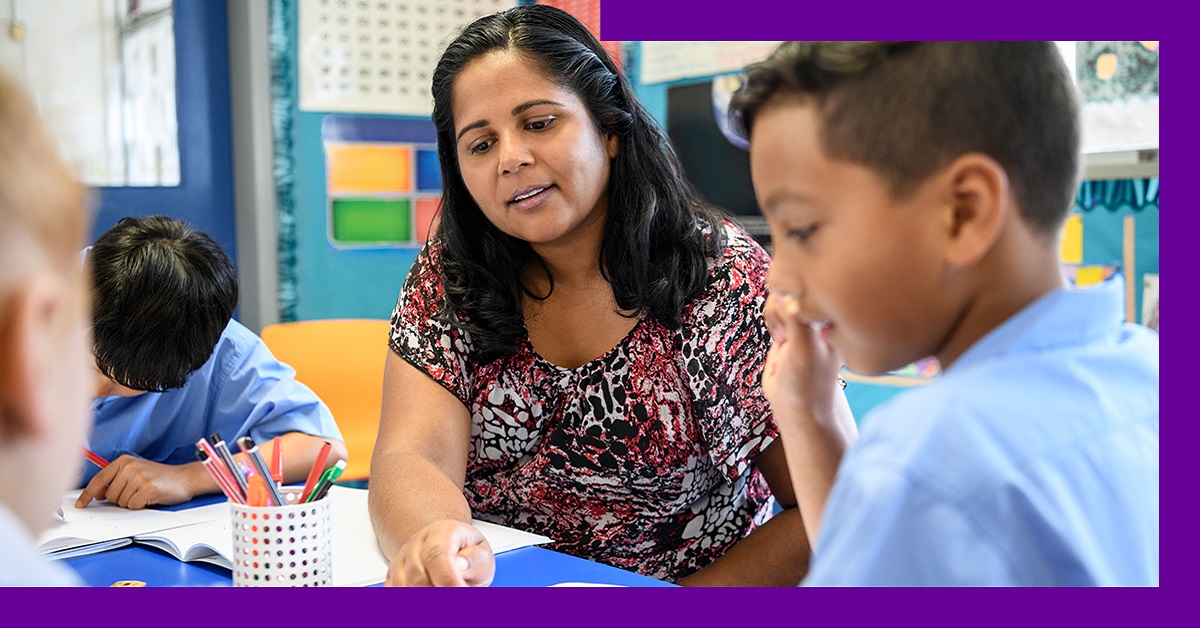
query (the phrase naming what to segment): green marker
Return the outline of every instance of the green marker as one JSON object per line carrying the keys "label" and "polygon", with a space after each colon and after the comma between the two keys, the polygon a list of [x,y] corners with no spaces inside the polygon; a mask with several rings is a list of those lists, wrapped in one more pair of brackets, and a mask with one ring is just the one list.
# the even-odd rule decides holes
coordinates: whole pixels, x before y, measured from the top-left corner
{"label": "green marker", "polygon": [[332,485],[340,476],[346,467],[346,462],[340,459],[335,465],[323,473],[305,503],[312,502],[324,498],[330,489]]}

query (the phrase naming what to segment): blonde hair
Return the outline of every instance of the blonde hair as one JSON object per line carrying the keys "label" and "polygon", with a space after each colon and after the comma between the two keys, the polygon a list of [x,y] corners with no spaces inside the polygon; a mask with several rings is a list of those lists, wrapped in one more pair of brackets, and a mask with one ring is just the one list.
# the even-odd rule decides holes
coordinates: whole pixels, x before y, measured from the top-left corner
{"label": "blonde hair", "polygon": [[45,260],[59,268],[76,264],[89,222],[85,206],[85,190],[60,159],[54,144],[45,130],[32,103],[21,88],[7,76],[0,74],[0,296],[7,292],[8,285],[33,264]]}

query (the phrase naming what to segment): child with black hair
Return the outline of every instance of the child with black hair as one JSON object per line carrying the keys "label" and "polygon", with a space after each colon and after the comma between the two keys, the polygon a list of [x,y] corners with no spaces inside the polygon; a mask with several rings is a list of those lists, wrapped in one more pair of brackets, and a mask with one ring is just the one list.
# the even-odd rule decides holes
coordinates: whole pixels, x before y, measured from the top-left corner
{"label": "child with black hair", "polygon": [[[1051,42],[788,42],[751,71],[731,110],[750,141],[752,179],[774,243],[766,316],[774,340],[762,382],[778,423],[800,508],[815,548],[806,585],[1144,585],[1158,584],[1159,343],[1157,333],[1124,322],[1120,279],[1090,290],[1067,289],[1058,260],[1059,236],[1078,183],[1080,129],[1077,95],[1059,53]],[[945,370],[937,382],[900,395],[864,418],[860,437],[832,382],[844,362],[860,374],[881,374],[933,355]]]}
{"label": "child with black hair", "polygon": [[180,221],[163,216],[124,219],[100,237],[87,253],[94,285],[93,345],[98,381],[89,448],[112,462],[103,471],[87,463],[78,507],[100,497],[120,506],[135,509],[157,504],[176,504],[220,489],[195,457],[196,441],[216,432],[229,443],[250,435],[269,458],[274,437],[280,437],[286,482],[304,481],[325,440],[333,443],[326,468],[347,457],[339,430],[327,406],[311,390],[294,379],[294,370],[275,359],[259,337],[231,317],[239,294],[232,262],[210,237]]}

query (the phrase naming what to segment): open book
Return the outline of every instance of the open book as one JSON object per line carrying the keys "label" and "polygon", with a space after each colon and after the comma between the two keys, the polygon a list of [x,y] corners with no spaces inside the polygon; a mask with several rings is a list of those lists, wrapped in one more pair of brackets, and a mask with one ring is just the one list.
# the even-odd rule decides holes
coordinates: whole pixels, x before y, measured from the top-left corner
{"label": "open book", "polygon": [[124,509],[104,501],[94,501],[85,508],[75,508],[75,502],[81,491],[77,490],[66,494],[62,501],[63,520],[42,533],[37,540],[39,551],[52,559],[59,559],[99,552],[129,544],[137,537],[169,529],[202,523],[214,519],[213,511],[204,508],[176,511],[149,509],[134,511]]}
{"label": "open book", "polygon": [[[66,552],[90,553],[112,548],[100,544],[106,542],[147,544],[162,550],[182,561],[203,561],[231,569],[232,544],[231,513],[227,502],[175,512],[147,510],[130,511],[102,502],[81,510],[73,509],[76,492],[63,500],[66,522],[45,533],[39,540],[42,551],[51,557],[67,557]],[[332,500],[333,560],[332,569],[334,586],[365,586],[382,583],[386,577],[387,561],[379,548],[367,510],[367,491],[334,486],[327,497]],[[495,554],[528,546],[551,542],[547,537],[486,522],[472,522],[487,539]],[[82,512],[95,509],[89,521],[101,519],[109,523],[102,532],[80,529]]]}
{"label": "open book", "polygon": [[182,561],[188,562],[197,561],[209,563],[232,570],[231,560],[232,548],[231,514],[227,501],[186,511],[203,517],[207,520],[196,523],[137,535],[132,538],[133,542],[155,547]]}

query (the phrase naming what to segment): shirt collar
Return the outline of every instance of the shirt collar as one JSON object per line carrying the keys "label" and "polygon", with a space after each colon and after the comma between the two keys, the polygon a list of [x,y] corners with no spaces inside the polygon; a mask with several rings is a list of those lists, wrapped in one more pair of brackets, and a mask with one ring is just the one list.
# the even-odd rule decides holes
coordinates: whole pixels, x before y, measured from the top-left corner
{"label": "shirt collar", "polygon": [[1119,272],[1106,280],[1088,288],[1062,288],[1047,294],[1025,308],[994,329],[978,341],[947,369],[947,373],[1009,353],[1034,351],[1082,344],[1095,340],[1113,332],[1124,320],[1124,280]]}

